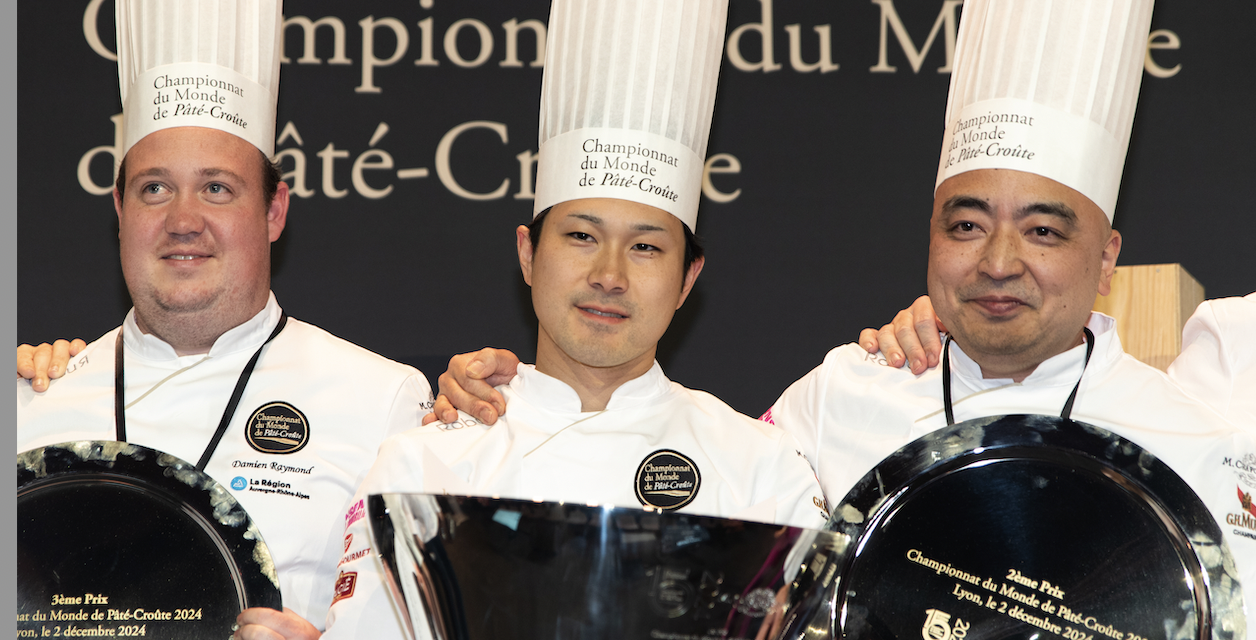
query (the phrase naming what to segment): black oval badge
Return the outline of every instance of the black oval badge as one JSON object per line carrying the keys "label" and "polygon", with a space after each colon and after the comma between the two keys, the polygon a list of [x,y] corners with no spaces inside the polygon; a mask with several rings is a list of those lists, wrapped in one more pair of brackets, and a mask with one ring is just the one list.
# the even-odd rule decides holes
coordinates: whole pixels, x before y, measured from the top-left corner
{"label": "black oval badge", "polygon": [[662,510],[678,510],[693,501],[700,487],[701,480],[699,471],[692,461],[680,453],[670,450],[659,450],[647,456],[640,465],[636,474],[636,494],[642,505]]}
{"label": "black oval badge", "polygon": [[292,405],[285,402],[270,402],[257,409],[250,418],[246,426],[246,438],[250,446],[259,452],[274,454],[289,454],[300,450],[308,443],[310,432],[307,418]]}

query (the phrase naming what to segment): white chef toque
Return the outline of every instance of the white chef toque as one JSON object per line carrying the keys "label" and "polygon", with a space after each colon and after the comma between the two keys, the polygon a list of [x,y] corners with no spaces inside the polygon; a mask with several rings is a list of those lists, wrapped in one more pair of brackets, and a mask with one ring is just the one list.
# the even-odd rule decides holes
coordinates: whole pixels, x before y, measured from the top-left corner
{"label": "white chef toque", "polygon": [[124,116],[123,155],[144,136],[163,129],[186,126],[208,127],[231,133],[253,144],[267,156],[273,155],[275,118],[278,89],[282,15],[282,0],[116,0],[119,76]]}
{"label": "white chef toque", "polygon": [[539,149],[534,216],[554,205],[574,199],[598,197],[622,199],[658,207],[679,218],[691,231],[695,229],[703,168],[714,105],[728,6],[727,0],[554,0],[550,16],[540,108]]}
{"label": "white chef toque", "polygon": [[956,48],[946,114],[946,126],[936,187],[949,177],[974,169],[1011,169],[1034,173],[1066,185],[1088,197],[1112,222],[1141,80],[1153,4],[1152,0],[969,0],[964,4]]}

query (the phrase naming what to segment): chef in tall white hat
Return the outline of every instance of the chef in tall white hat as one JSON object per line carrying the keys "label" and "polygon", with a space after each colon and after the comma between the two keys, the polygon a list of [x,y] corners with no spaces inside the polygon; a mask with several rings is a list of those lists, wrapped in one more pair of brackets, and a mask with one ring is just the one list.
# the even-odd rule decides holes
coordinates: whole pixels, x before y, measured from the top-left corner
{"label": "chef in tall white hat", "polygon": [[[1036,2],[1023,4],[992,2],[965,5],[946,110],[943,144],[935,190],[935,218],[958,184],[987,178],[1057,185],[1082,198],[1086,211],[1099,210],[1112,223],[1141,80],[1151,2],[1097,3],[1081,11],[1077,3]],[[935,362],[941,344],[930,334],[928,299],[912,310],[922,316],[920,342],[908,334],[900,346],[889,324],[879,333],[867,329],[861,339],[869,348],[886,347],[886,356],[896,363],[908,360],[916,374]],[[1097,239],[1105,242],[1101,269],[1091,269],[1088,262],[1078,263],[1098,279],[1096,291],[1106,294],[1120,244],[1119,232],[1105,233],[1098,218],[1088,216],[1079,222],[1099,222]],[[960,304],[953,296],[932,299],[933,304],[956,315],[956,332],[962,334],[981,319],[973,315],[974,306]],[[1021,317],[1010,323],[995,319],[999,325],[1025,332],[1044,333],[1039,314],[1016,310]],[[1072,307],[1075,315],[1089,308],[1087,286],[1061,302]],[[1076,321],[1058,325],[1057,342],[1073,340]],[[931,269],[931,278],[943,278],[944,269]],[[903,329],[907,316],[893,324],[893,329]],[[1044,238],[1058,237],[1043,227]]]}
{"label": "chef in tall white hat", "polygon": [[[423,492],[571,501],[742,518],[817,527],[825,522],[818,484],[792,437],[737,412],[713,396],[667,380],[655,358],[658,341],[691,290],[704,262],[693,234],[727,12],[727,0],[556,0],[551,9],[541,104],[537,200],[532,224],[516,229],[519,260],[539,323],[536,366],[518,365],[515,379],[499,388],[511,410],[491,428],[465,412],[386,441],[357,498],[380,492]],[[403,637],[405,625],[392,606],[364,519],[349,517],[341,569],[355,581],[332,606],[326,636],[349,638]],[[667,479],[653,477],[655,467],[671,469]]]}
{"label": "chef in tall white hat", "polygon": [[[415,426],[432,401],[426,379],[413,368],[394,363],[284,314],[270,290],[270,245],[284,229],[290,192],[268,156],[273,152],[282,16],[280,0],[117,0],[119,74],[124,110],[124,156],[114,190],[123,274],[134,305],[121,326],[103,335],[75,357],[71,371],[38,393],[24,379],[17,382],[17,451],[70,440],[122,440],[151,447],[194,463],[229,490],[252,517],[270,549],[285,611],[249,608],[239,616],[238,638],[317,637],[331,601],[341,537],[335,524],[386,436]],[[268,437],[263,425],[286,424],[284,438]]]}
{"label": "chef in tall white hat", "polygon": [[[1137,0],[1108,3],[1032,2],[989,2],[966,6],[949,97],[931,232],[929,283],[931,299],[954,337],[970,355],[984,355],[983,370],[1013,378],[1027,375],[1042,359],[1078,344],[1096,291],[1106,296],[1121,244],[1120,233],[1110,229],[1135,110],[1152,2]],[[1059,249],[1057,263],[1029,257],[1047,253],[1037,247]],[[1026,277],[1010,282],[1005,268],[1023,266]],[[1027,346],[1007,353],[1009,343]]]}
{"label": "chef in tall white hat", "polygon": [[[947,110],[947,124],[937,183],[974,169],[1008,169],[1032,173],[1061,183],[1088,197],[1112,221],[1141,71],[1135,60],[1142,55],[1140,31],[1122,31],[1124,14],[1082,14],[1075,23],[1078,38],[1053,38],[1037,26],[1053,19],[1044,6],[1036,8],[1038,19],[1012,21],[1006,8],[976,15],[972,3],[965,6],[965,24]],[[1256,293],[1245,297],[1205,301],[1184,328],[1182,353],[1167,372],[1175,382],[1238,424],[1256,425],[1256,394],[1246,392],[1256,386],[1256,342],[1250,337],[1256,327]],[[860,343],[898,363],[910,359],[917,374],[937,358],[942,344],[928,332],[934,325],[929,299],[923,299],[881,331],[865,330]],[[1005,51],[1010,55],[982,57],[981,51]],[[913,329],[918,316],[924,329],[918,337]]]}
{"label": "chef in tall white hat", "polygon": [[1256,583],[1256,536],[1231,523],[1252,520],[1240,495],[1251,492],[1249,475],[1231,463],[1255,452],[1251,439],[1214,411],[1180,390],[1161,372],[1124,354],[1112,318],[1089,311],[1097,294],[1107,294],[1122,240],[1111,226],[1139,85],[1152,8],[1152,0],[967,0],[960,25],[930,231],[928,289],[949,343],[940,366],[914,373],[903,363],[896,366],[853,343],[833,349],[816,369],[790,387],[764,417],[794,435],[804,447],[830,500],[838,500],[871,468],[900,447],[931,431],[965,420],[1009,414],[1059,415],[1107,429],[1149,450],[1184,478],[1212,511],[1238,564],[1216,592],[1225,596],[1213,604],[1218,621],[1240,603],[1236,578]]}

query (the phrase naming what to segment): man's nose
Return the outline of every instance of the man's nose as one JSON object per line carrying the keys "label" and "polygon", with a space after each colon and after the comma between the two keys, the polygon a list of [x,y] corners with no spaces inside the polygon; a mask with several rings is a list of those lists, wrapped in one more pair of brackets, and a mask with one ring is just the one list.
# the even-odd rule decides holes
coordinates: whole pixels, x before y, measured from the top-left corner
{"label": "man's nose", "polygon": [[1007,228],[1000,226],[989,237],[983,248],[983,253],[979,268],[983,274],[995,280],[1004,280],[1020,276],[1024,270],[1024,264],[1021,254],[1022,249],[1018,231],[1013,228]]}
{"label": "man's nose", "polygon": [[589,285],[606,292],[621,292],[627,289],[628,285],[626,258],[621,252],[610,249],[600,251],[593,263],[589,276]]}
{"label": "man's nose", "polygon": [[180,195],[167,210],[165,225],[166,232],[172,235],[181,236],[197,235],[204,230],[205,218],[203,209],[205,205],[193,197],[187,197]]}

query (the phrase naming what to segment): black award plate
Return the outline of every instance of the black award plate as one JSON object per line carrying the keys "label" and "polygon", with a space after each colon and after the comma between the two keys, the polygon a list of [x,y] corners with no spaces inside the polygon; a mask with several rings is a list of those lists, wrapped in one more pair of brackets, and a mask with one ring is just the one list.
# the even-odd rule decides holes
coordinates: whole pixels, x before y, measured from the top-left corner
{"label": "black award plate", "polygon": [[17,637],[137,637],[224,640],[231,637],[236,615],[245,608],[259,606],[282,609],[274,565],[262,537],[244,510],[222,486],[188,462],[152,449],[117,441],[78,441],[49,446],[17,454]]}
{"label": "black award plate", "polygon": [[926,640],[999,639],[1131,640],[1230,639],[1246,637],[1242,595],[1233,560],[1216,521],[1193,490],[1160,460],[1131,442],[1100,428],[1054,417],[1015,415],[968,421],[930,433],[892,454],[861,479],[834,511],[828,527],[845,535],[851,543],[837,561],[840,567],[834,594],[840,636],[864,639],[922,638]]}
{"label": "black award plate", "polygon": [[774,638],[820,619],[822,628],[831,628],[833,613],[826,589],[811,589],[812,583],[832,584],[835,568],[824,563],[840,537],[834,533],[753,522],[629,508],[424,494],[379,494],[368,497],[368,516],[374,544],[410,637],[442,640],[575,639],[656,640],[748,640]]}

